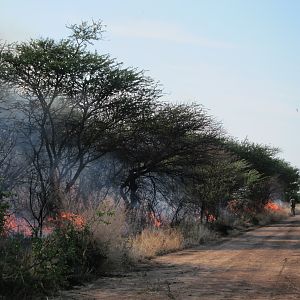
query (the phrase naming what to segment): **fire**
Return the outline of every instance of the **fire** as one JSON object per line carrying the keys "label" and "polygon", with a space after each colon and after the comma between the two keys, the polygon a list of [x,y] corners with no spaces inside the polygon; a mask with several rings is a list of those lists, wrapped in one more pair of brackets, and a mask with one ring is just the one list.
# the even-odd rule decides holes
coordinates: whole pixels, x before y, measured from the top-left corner
{"label": "fire", "polygon": [[278,211],[282,209],[279,205],[269,200],[265,205],[264,208],[268,210],[274,211]]}
{"label": "fire", "polygon": [[82,229],[84,227],[85,223],[85,221],[83,217],[77,214],[76,214],[69,212],[62,212],[60,213],[59,213],[58,217],[55,218],[49,217],[48,220],[50,223],[53,223],[59,226],[64,222],[69,222],[73,225],[78,229]]}
{"label": "fire", "polygon": [[5,217],[4,230],[5,235],[14,234],[21,234],[25,236],[31,236],[32,232],[32,228],[30,226],[23,218],[19,218],[14,215],[15,214],[10,214]]}
{"label": "fire", "polygon": [[212,223],[216,221],[216,217],[211,214],[210,213],[207,217],[207,221],[210,223]]}
{"label": "fire", "polygon": [[162,223],[160,219],[155,216],[154,212],[150,212],[149,215],[150,220],[153,226],[157,228],[161,227]]}
{"label": "fire", "polygon": [[[76,227],[75,228],[79,230],[83,228],[86,222],[82,216],[69,212],[61,212],[56,218],[48,217],[45,221],[43,228],[43,234],[46,235],[51,234],[56,226],[61,226],[65,222],[69,222]],[[18,217],[14,214],[10,214],[5,217],[4,230],[4,234],[5,236],[17,234],[21,234],[27,237],[32,235],[33,227],[23,218]]]}
{"label": "fire", "polygon": [[69,212],[62,212],[59,217],[60,217],[61,220],[65,220],[70,221],[73,225],[79,229],[83,228],[85,224],[85,221],[83,217],[79,215]]}

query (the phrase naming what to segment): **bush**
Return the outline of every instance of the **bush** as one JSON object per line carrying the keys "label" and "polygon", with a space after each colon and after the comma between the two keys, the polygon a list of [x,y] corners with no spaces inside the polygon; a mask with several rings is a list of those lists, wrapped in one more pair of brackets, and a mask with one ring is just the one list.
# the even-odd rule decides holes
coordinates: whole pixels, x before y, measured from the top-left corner
{"label": "bush", "polygon": [[288,215],[287,211],[283,209],[278,211],[273,211],[265,210],[260,213],[257,214],[252,220],[253,224],[256,225],[261,225],[261,226],[269,224],[273,222],[276,222],[281,220],[287,217]]}
{"label": "bush", "polygon": [[84,279],[91,273],[95,273],[99,264],[97,264],[102,257],[100,250],[92,243],[93,239],[91,233],[87,227],[79,230],[70,223],[62,227],[56,228],[54,232],[47,238],[35,238],[32,245],[33,260],[37,262],[37,266],[33,270],[35,275],[41,282],[43,286],[49,285],[49,289],[56,289],[56,287],[67,286],[80,283]]}
{"label": "bush", "polygon": [[[8,211],[7,213],[9,207],[7,203],[3,202],[0,202],[0,237],[4,235],[6,218],[8,213]],[[0,192],[1,194],[1,190]]]}
{"label": "bush", "polygon": [[76,228],[71,222],[65,222],[61,226],[57,227],[52,234],[44,238],[36,237],[27,237],[15,236],[6,238],[1,241],[0,248],[0,269],[1,273],[0,284],[1,295],[24,299],[33,295],[54,293],[60,288],[65,288],[81,282],[89,277],[96,272],[103,255],[93,242],[92,235],[87,227],[80,229]]}
{"label": "bush", "polygon": [[199,244],[216,238],[216,235],[214,231],[210,229],[207,225],[202,224],[198,222],[191,222],[185,221],[180,224],[179,229],[183,236],[184,240],[184,247],[199,245]]}
{"label": "bush", "polygon": [[16,299],[21,297],[25,299],[32,290],[35,290],[35,282],[30,272],[32,263],[30,251],[30,241],[22,236],[14,236],[16,237],[2,238],[0,246],[0,270],[1,274],[0,281],[0,286],[1,296],[8,296],[13,297]]}

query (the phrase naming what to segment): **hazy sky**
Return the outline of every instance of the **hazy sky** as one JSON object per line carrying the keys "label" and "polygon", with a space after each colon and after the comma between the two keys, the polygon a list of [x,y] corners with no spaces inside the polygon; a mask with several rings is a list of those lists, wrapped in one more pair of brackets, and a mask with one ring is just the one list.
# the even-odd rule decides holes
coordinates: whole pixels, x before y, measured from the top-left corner
{"label": "hazy sky", "polygon": [[223,122],[225,128],[231,135],[240,139],[247,137],[252,141],[282,148],[282,157],[296,166],[300,168],[300,138],[298,134],[300,123],[300,1],[284,0],[280,1],[272,0],[235,0],[205,0],[56,0],[0,0],[0,39],[12,41],[27,40],[31,37],[50,37],[59,38],[67,35],[66,24],[78,23],[84,20],[102,20],[106,27],[105,40],[95,44],[100,53],[109,53],[127,66],[148,70],[148,75],[161,82],[166,94],[165,99],[176,102],[196,102],[202,104],[219,120]]}

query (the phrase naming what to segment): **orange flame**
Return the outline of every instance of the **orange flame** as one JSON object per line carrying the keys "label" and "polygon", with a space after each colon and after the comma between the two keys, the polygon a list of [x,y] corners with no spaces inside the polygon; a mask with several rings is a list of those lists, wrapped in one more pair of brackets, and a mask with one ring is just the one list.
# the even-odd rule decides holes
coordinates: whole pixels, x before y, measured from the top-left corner
{"label": "orange flame", "polygon": [[82,229],[84,227],[85,223],[85,221],[83,217],[77,214],[76,214],[69,212],[61,212],[58,216],[58,217],[54,219],[55,218],[50,217],[49,216],[48,221],[54,223],[59,226],[61,226],[61,223],[65,221],[68,221],[78,229]]}
{"label": "orange flame", "polygon": [[[74,225],[77,229],[82,230],[86,222],[82,216],[69,212],[61,212],[57,218],[48,217],[46,221],[48,222],[47,226],[43,226],[43,234],[47,235],[52,233],[55,226],[61,226],[63,222],[67,221]],[[32,227],[22,218],[20,218],[13,214],[5,216],[4,229],[4,236],[7,236],[11,234],[21,234],[27,237],[32,235]]]}
{"label": "orange flame", "polygon": [[85,224],[85,221],[83,217],[79,215],[69,212],[63,212],[60,214],[60,218],[63,220],[66,220],[71,222],[73,225],[79,229],[83,228]]}
{"label": "orange flame", "polygon": [[21,234],[25,236],[31,236],[32,232],[32,228],[30,226],[25,220],[21,218],[17,218],[14,214],[10,214],[12,215],[7,215],[5,218],[4,229],[4,233],[5,235],[14,234]]}
{"label": "orange flame", "polygon": [[153,226],[157,228],[159,228],[162,224],[161,220],[158,219],[153,212],[150,212],[149,215],[150,220]]}
{"label": "orange flame", "polygon": [[277,204],[269,200],[265,205],[264,208],[271,211],[278,211],[282,209],[281,206],[280,206]]}
{"label": "orange flame", "polygon": [[207,217],[207,221],[210,223],[212,223],[216,221],[216,217],[211,214],[210,213]]}

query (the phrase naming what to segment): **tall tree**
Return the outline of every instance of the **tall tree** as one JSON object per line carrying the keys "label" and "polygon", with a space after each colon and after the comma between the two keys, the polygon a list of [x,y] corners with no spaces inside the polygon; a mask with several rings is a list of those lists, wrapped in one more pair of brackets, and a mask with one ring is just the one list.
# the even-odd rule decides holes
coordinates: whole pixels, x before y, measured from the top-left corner
{"label": "tall tree", "polygon": [[[240,159],[243,159],[249,163],[249,167],[259,172],[264,179],[264,186],[261,182],[259,187],[256,187],[256,191],[261,191],[260,195],[257,195],[261,202],[267,201],[272,193],[282,194],[279,196],[288,199],[291,197],[297,197],[297,192],[299,191],[300,181],[299,170],[277,156],[281,150],[269,146],[250,142],[247,140],[240,142],[232,141],[232,140],[225,143],[225,147]],[[253,196],[255,193],[255,189],[253,189]]]}
{"label": "tall tree", "polygon": [[36,177],[39,182],[46,201],[53,209],[60,206],[60,194],[63,190],[68,192],[75,183],[84,168],[107,153],[112,151],[115,146],[113,135],[123,128],[125,123],[139,116],[152,108],[156,99],[160,96],[160,91],[152,80],[144,76],[143,72],[125,68],[107,55],[102,55],[88,50],[88,45],[101,38],[102,28],[101,23],[88,24],[84,22],[80,25],[74,25],[70,27],[73,33],[69,37],[56,41],[52,39],[39,39],[7,46],[0,54],[0,80],[11,88],[21,98],[15,106],[22,113],[23,121],[20,128],[27,146],[28,158],[36,172]]}
{"label": "tall tree", "polygon": [[121,193],[128,206],[136,207],[141,200],[137,193],[142,180],[148,179],[150,184],[155,185],[155,180],[160,176],[164,175],[178,177],[184,174],[187,176],[187,169],[201,163],[207,162],[213,151],[216,147],[216,139],[220,136],[221,132],[220,126],[204,111],[202,107],[195,105],[176,105],[166,104],[160,106],[150,115],[145,119],[133,125],[127,132],[127,139],[125,139],[118,152],[119,157],[124,163],[124,179],[121,185]]}

